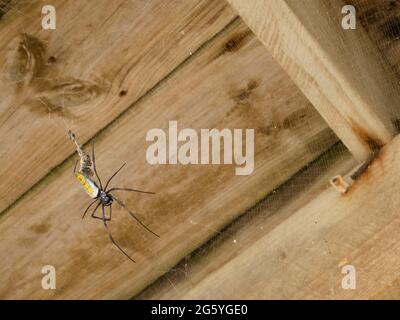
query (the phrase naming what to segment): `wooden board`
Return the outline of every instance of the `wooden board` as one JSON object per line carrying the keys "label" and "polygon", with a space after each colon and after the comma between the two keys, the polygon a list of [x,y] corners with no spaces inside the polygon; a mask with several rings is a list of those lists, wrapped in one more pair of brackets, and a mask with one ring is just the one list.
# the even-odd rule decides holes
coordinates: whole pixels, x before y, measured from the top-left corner
{"label": "wooden board", "polygon": [[[215,0],[163,1],[125,0],[67,1],[56,0],[46,1],[36,0],[32,1],[13,1],[3,8],[4,14],[0,19],[0,89],[2,96],[0,103],[0,174],[0,213],[71,154],[73,150],[65,142],[65,133],[70,128],[78,134],[82,144],[117,118],[122,112],[130,107],[171,73],[191,55],[235,18],[235,14],[226,2]],[[56,30],[43,30],[41,26],[41,8],[45,5],[55,5],[57,19]]]}
{"label": "wooden board", "polygon": [[[222,273],[222,277],[227,281],[227,285],[220,283],[219,293],[212,292],[208,293],[202,292],[204,284],[211,275],[231,263],[236,263],[235,259],[257,245],[258,241],[289,219],[302,207],[327,188],[331,188],[329,181],[333,176],[346,173],[355,166],[356,162],[340,142],[333,147],[308,166],[282,185],[236,220],[221,233],[212,238],[208,243],[192,252],[163,276],[134,298],[139,299],[173,299],[204,298],[211,299],[220,295],[227,299],[239,296],[245,299],[255,298],[262,299],[262,295],[252,291],[248,288],[240,288],[246,291],[242,293],[236,293],[232,296],[224,295],[226,285],[231,295],[230,282],[235,281],[229,275]],[[235,272],[234,277],[246,278],[245,273]],[[254,261],[253,267],[256,273],[259,265]],[[286,258],[286,254],[282,251],[280,259]],[[247,261],[246,265],[252,264],[252,261]]]}
{"label": "wooden board", "polygon": [[[297,210],[290,212],[284,207],[273,215],[288,217],[271,228],[249,246],[245,245],[222,263],[222,247],[233,246],[229,241],[233,238],[245,242],[250,230],[246,226],[229,237],[220,247],[209,253],[208,266],[200,262],[198,270],[192,271],[188,281],[177,282],[175,292],[164,292],[159,295],[150,292],[145,297],[178,298],[239,299],[243,298],[268,299],[339,299],[400,298],[400,241],[399,237],[400,211],[399,184],[400,136],[384,147],[365,173],[356,181],[347,194],[342,195],[332,188],[327,189]],[[342,268],[345,264],[354,266],[356,273],[356,288],[352,290],[342,289]],[[267,208],[258,215],[268,214],[270,210]],[[265,221],[273,221],[273,217],[267,217]],[[204,274],[207,267],[208,275]]]}
{"label": "wooden board", "polygon": [[347,2],[355,6],[359,23],[365,28],[371,40],[375,43],[397,77],[400,78],[400,52],[399,48],[400,44],[400,3],[396,1],[366,0],[351,0]]}
{"label": "wooden board", "polygon": [[[0,232],[2,236],[0,255],[0,298],[128,298],[141,291],[185,256],[299,170],[337,142],[337,138],[314,109],[243,23],[238,19],[195,54],[175,73],[96,136],[97,163],[101,177],[107,177],[125,161],[128,165],[115,181],[115,185],[136,187],[157,192],[156,196],[120,193],[120,197],[154,230],[162,236],[159,240],[131,221],[125,212],[115,207],[111,229],[118,241],[136,259],[137,265],[130,262],[109,242],[101,221],[89,219],[81,221],[81,214],[90,200],[72,176],[73,158],[66,161],[32,189],[0,217]],[[234,165],[206,166],[150,166],[145,159],[146,148],[150,145],[145,140],[146,132],[152,128],[167,128],[169,120],[177,120],[179,128],[255,128],[255,172],[248,176],[235,176]],[[53,264],[57,271],[57,290],[43,290],[40,285],[42,265]],[[65,136],[61,146],[70,154],[73,147]]]}
{"label": "wooden board", "polygon": [[345,2],[328,0],[314,1],[282,0],[271,1],[267,0],[228,0],[248,25],[303,92],[357,159],[363,161],[398,133],[398,124],[400,117],[400,109],[393,107],[400,104],[400,88],[398,82],[378,50],[359,23],[356,30],[343,30],[341,23],[343,17],[342,10]]}

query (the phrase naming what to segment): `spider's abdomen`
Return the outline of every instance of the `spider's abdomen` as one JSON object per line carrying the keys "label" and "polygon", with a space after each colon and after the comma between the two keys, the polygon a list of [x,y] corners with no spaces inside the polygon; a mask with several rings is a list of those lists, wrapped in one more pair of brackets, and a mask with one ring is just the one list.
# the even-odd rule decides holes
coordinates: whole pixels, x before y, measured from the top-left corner
{"label": "spider's abdomen", "polygon": [[91,198],[95,198],[97,197],[99,193],[99,189],[95,183],[90,178],[86,177],[80,173],[76,173],[75,175],[77,180],[82,184],[88,194]]}

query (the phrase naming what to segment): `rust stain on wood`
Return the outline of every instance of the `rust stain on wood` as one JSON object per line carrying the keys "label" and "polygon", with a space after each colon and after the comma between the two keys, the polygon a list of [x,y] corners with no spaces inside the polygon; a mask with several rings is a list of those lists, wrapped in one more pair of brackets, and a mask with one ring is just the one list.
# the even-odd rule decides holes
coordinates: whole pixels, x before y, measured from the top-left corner
{"label": "rust stain on wood", "polygon": [[383,149],[381,149],[371,154],[370,158],[365,161],[354,173],[352,173],[350,177],[354,182],[355,183],[351,184],[346,193],[341,196],[344,196],[349,197],[356,186],[360,185],[360,183],[366,183],[367,180],[372,178],[371,174],[372,174],[371,168],[379,163],[381,164],[383,163],[384,155]]}
{"label": "rust stain on wood", "polygon": [[354,121],[350,119],[350,123],[353,130],[362,141],[368,146],[372,153],[376,153],[377,152],[384,146],[384,142],[382,141],[378,138],[369,133],[362,127]]}
{"label": "rust stain on wood", "polygon": [[[350,121],[354,132],[361,138],[371,151],[371,155],[355,172],[350,175],[351,179],[355,181],[359,181],[361,177],[367,177],[369,172],[370,167],[375,163],[376,163],[378,159],[381,159],[382,155],[381,151],[384,144],[381,140],[371,135],[363,128],[359,125],[354,122],[355,121]],[[353,189],[356,183],[353,183],[346,194],[347,196],[352,189]]]}
{"label": "rust stain on wood", "polygon": [[363,175],[365,174],[374,161],[378,158],[380,150],[375,152],[373,152],[369,159],[368,159],[350,176],[352,180],[356,181],[357,180]]}

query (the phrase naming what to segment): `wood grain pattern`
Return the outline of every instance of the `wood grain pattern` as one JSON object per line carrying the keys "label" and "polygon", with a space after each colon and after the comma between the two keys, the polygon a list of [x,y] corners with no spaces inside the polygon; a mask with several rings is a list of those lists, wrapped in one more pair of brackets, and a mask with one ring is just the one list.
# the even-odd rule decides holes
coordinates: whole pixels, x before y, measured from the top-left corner
{"label": "wood grain pattern", "polygon": [[394,107],[400,104],[400,92],[398,82],[376,47],[359,23],[356,30],[344,30],[341,26],[342,15],[341,10],[344,2],[327,0],[315,1],[279,0],[275,1],[263,0],[248,1],[244,0],[228,0],[284,69],[313,104],[335,132],[359,161],[367,159],[372,152],[391,140],[398,130],[399,109]]}
{"label": "wood grain pattern", "polygon": [[[33,1],[13,1],[6,6],[5,13],[0,20],[0,89],[2,96],[0,103],[0,174],[0,213],[72,153],[72,149],[65,142],[66,130],[71,129],[79,135],[82,144],[109,124],[147,92],[174,70],[193,53],[235,18],[235,14],[227,3],[216,0],[187,1],[99,0],[84,1],[37,0]],[[55,31],[41,30],[41,9],[44,4],[56,6],[57,26]]]}
{"label": "wood grain pattern", "polygon": [[[106,178],[123,162],[128,162],[128,166],[115,181],[115,185],[137,187],[157,192],[155,196],[120,193],[120,197],[154,230],[161,235],[161,239],[156,239],[128,218],[125,212],[115,207],[111,229],[120,243],[139,262],[134,265],[111,245],[99,220],[81,220],[80,216],[89,200],[79,184],[72,178],[73,159],[69,159],[42,181],[0,217],[0,232],[2,236],[0,255],[0,298],[129,298],[142,290],[215,233],[303,167],[337,142],[337,138],[315,110],[244,24],[238,19],[214,39],[195,54],[173,75],[96,136],[97,163],[101,175]],[[145,159],[146,148],[145,135],[150,128],[167,128],[169,120],[177,120],[180,128],[255,128],[255,172],[249,176],[235,176],[234,165],[206,166],[150,166]],[[57,267],[57,290],[45,291],[40,288],[41,269],[46,263]],[[71,143],[64,137],[62,148],[72,152]]]}
{"label": "wood grain pattern", "polygon": [[[273,215],[288,217],[275,226],[272,222],[274,217],[266,219],[273,226],[249,246],[245,244],[251,228],[246,225],[213,252],[209,252],[209,266],[204,266],[204,258],[194,267],[188,280],[177,283],[175,292],[164,292],[160,295],[154,294],[155,298],[176,297],[184,298],[233,299],[248,298],[263,299],[352,299],[399,298],[399,289],[400,266],[399,261],[400,245],[399,232],[400,214],[399,210],[400,202],[398,195],[400,191],[399,175],[400,137],[396,138],[382,149],[378,156],[368,169],[355,183],[347,194],[342,195],[333,188],[328,188],[312,199],[297,210],[290,212],[284,207]],[[348,264],[353,265],[356,270],[356,290],[343,290],[341,284],[343,277],[341,267]],[[245,242],[244,246],[229,257],[222,263],[222,248],[232,244],[227,242],[233,238]],[[269,214],[267,208],[258,215]],[[299,206],[297,198],[293,205]],[[208,275],[204,274],[207,267]]]}

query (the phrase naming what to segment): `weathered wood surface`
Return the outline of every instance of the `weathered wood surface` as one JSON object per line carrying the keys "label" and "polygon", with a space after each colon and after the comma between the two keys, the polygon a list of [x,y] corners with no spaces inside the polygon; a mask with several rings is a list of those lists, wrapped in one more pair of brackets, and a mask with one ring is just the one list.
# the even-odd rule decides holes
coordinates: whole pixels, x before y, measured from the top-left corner
{"label": "weathered wood surface", "polygon": [[[263,297],[263,293],[254,292],[250,287],[255,283],[249,283],[247,287],[243,286],[240,290],[232,295],[230,282],[234,281],[235,277],[246,279],[246,271],[242,274],[240,270],[230,277],[222,272],[225,283],[220,282],[217,292],[211,290],[208,294],[204,292],[203,283],[221,268],[232,263],[235,264],[237,259],[248,250],[253,250],[258,247],[259,240],[265,237],[281,224],[292,217],[296,212],[324,190],[330,188],[329,179],[338,174],[344,174],[355,166],[356,162],[342,144],[338,144],[325,153],[306,168],[294,176],[261,201],[242,216],[237,219],[227,228],[207,243],[188,255],[167,273],[134,298],[139,299],[170,299],[211,298],[218,297],[231,299],[239,296],[244,299],[257,298],[277,298],[281,295],[280,290],[284,291],[286,286],[282,284],[281,290],[276,289],[270,296]],[[261,270],[262,266],[256,262],[246,261],[246,265],[252,264],[252,268],[262,279],[263,275]],[[286,258],[285,248],[282,246],[282,253],[278,258],[274,257],[276,263]],[[225,293],[227,287],[228,293]]]}
{"label": "weathered wood surface", "polygon": [[400,109],[395,107],[400,104],[400,92],[398,82],[378,50],[359,22],[356,30],[344,30],[341,25],[343,2],[327,0],[315,1],[281,0],[272,1],[268,0],[228,0],[248,25],[321,114],[335,132],[359,161],[365,160],[381,146],[390,141],[398,132]]}
{"label": "weathered wood surface", "polygon": [[400,78],[400,1],[365,0],[351,0],[347,2],[355,6],[358,20],[365,29],[372,40],[375,43],[398,78]]}
{"label": "weathered wood surface", "polygon": [[[227,3],[216,0],[163,1],[123,0],[62,1],[58,0],[13,1],[3,8],[4,15],[0,19],[0,91],[2,95],[0,105],[0,213],[72,153],[73,149],[65,141],[66,130],[71,129],[77,133],[83,143],[109,124],[125,110],[174,70],[196,50],[235,18],[235,14]],[[53,31],[41,30],[41,8],[45,5],[54,5],[57,11],[57,28]]]}
{"label": "weathered wood surface", "polygon": [[[398,195],[400,191],[399,174],[400,137],[396,137],[392,142],[385,146],[365,173],[359,178],[346,195],[342,195],[332,188],[324,191],[265,234],[250,246],[245,245],[238,253],[214,269],[205,277],[203,273],[204,265],[192,276],[200,275],[198,282],[182,284],[190,288],[186,291],[181,291],[178,283],[177,290],[181,295],[165,292],[155,297],[212,298],[317,298],[338,299],[399,298],[400,268],[399,256],[400,248],[399,230],[400,218],[399,208],[400,202]],[[342,279],[341,266],[352,264],[356,270],[356,290],[343,290],[341,286]],[[239,242],[244,239],[235,234]],[[211,257],[210,262],[219,259]],[[284,214],[278,211],[275,216]],[[249,232],[246,226],[244,235]]]}
{"label": "weathered wood surface", "polygon": [[[365,173],[356,181],[347,194],[341,195],[333,188],[328,188],[310,201],[294,211],[284,206],[269,218],[270,211],[268,207],[259,211],[257,224],[251,222],[238,229],[214,250],[210,250],[188,273],[188,279],[175,282],[176,291],[165,292],[165,284],[160,284],[157,292],[149,289],[143,297],[168,298],[251,298],[350,299],[399,298],[400,280],[400,236],[399,232],[400,218],[400,184],[398,178],[400,174],[400,136],[385,146]],[[353,265],[356,271],[356,290],[343,290],[341,284],[343,277],[341,267],[348,264]],[[232,249],[232,239],[237,239],[237,245],[244,244],[232,254],[228,253],[228,247]],[[251,243],[246,239],[252,239],[251,231],[257,232],[259,236]],[[258,226],[263,227],[266,231],[257,231]],[[296,198],[294,205],[299,206]]]}
{"label": "weathered wood surface", "polygon": [[[73,159],[66,161],[38,184],[0,217],[0,232],[2,236],[0,255],[0,298],[129,298],[142,290],[227,224],[334,144],[338,139],[306,99],[243,23],[238,19],[188,60],[180,69],[96,136],[97,164],[102,177],[107,177],[123,162],[128,162],[128,166],[115,181],[115,185],[138,187],[157,192],[156,196],[129,194],[119,194],[162,239],[157,239],[130,220],[125,212],[115,207],[111,229],[115,236],[138,263],[134,264],[128,260],[109,242],[101,222],[90,219],[81,221],[81,214],[90,200],[72,176]],[[235,176],[234,165],[208,166],[150,166],[145,159],[146,148],[145,135],[150,128],[167,128],[170,119],[177,120],[180,128],[255,128],[255,172],[249,176]],[[40,285],[42,265],[53,264],[57,269],[57,290],[42,290]],[[72,152],[71,143],[64,138],[62,144],[68,154]]]}

